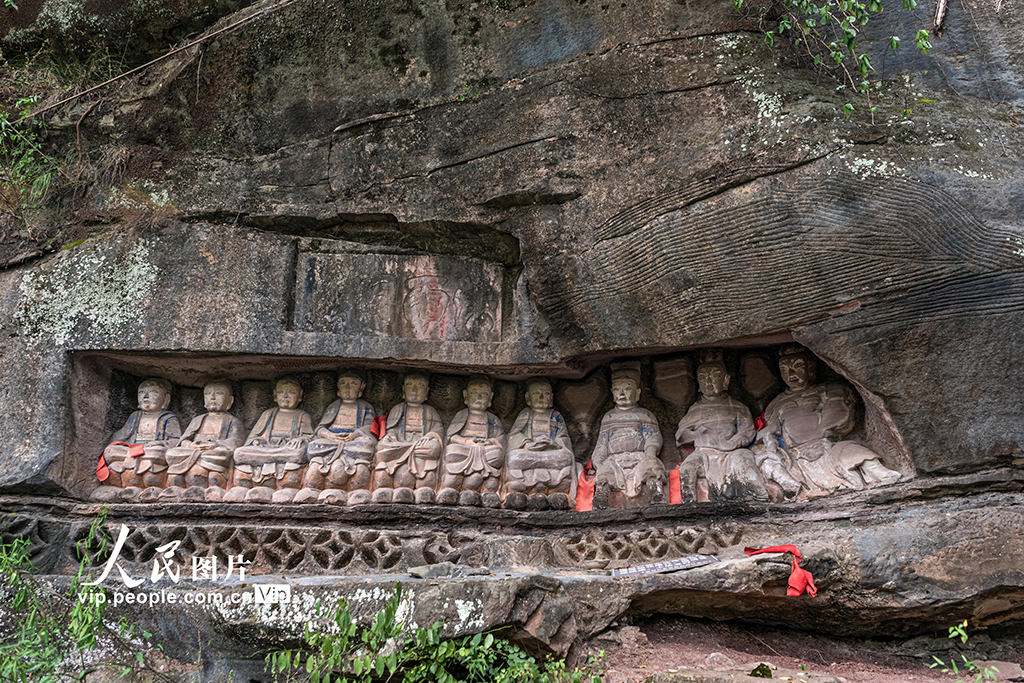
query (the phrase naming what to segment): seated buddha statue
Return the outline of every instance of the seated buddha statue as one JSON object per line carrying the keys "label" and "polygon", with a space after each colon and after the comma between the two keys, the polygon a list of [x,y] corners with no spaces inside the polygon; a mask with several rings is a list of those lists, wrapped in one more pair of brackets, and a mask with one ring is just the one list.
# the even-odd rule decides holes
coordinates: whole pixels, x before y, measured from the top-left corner
{"label": "seated buddha statue", "polygon": [[185,429],[177,446],[167,450],[166,457],[168,464],[167,476],[168,492],[173,488],[197,487],[205,490],[201,499],[211,501],[221,500],[230,483],[233,452],[244,442],[245,432],[241,421],[229,412],[234,400],[231,384],[228,380],[213,380],[205,385],[203,392],[204,404],[207,412],[194,418]]}
{"label": "seated buddha statue", "polygon": [[269,502],[282,503],[291,502],[301,483],[303,468],[307,461],[307,447],[313,432],[311,415],[298,408],[303,396],[303,390],[297,379],[286,377],[277,381],[274,390],[275,407],[265,410],[260,416],[242,446],[235,450],[233,486],[224,497],[225,502]]}
{"label": "seated buddha statue", "polygon": [[[171,401],[171,385],[166,379],[150,378],[140,383],[137,394],[139,409],[131,413],[123,427],[113,434],[110,444],[104,449],[96,475],[105,484],[93,494],[96,500],[132,499],[140,493],[142,488],[151,488],[155,491],[165,486],[167,463],[165,455],[168,447],[176,443],[182,432],[177,415],[168,409]],[[125,489],[118,492],[110,489]]]}
{"label": "seated buddha statue", "polygon": [[859,490],[872,486],[897,482],[902,474],[883,466],[879,455],[860,443],[843,438],[856,428],[855,414],[856,398],[850,386],[838,383],[814,383],[814,358],[802,347],[795,345],[783,348],[779,362],[780,375],[788,388],[771,401],[765,411],[765,425],[756,436],[764,445],[761,467],[766,477],[783,467],[804,487],[801,496],[813,498],[841,489]]}
{"label": "seated buddha statue", "polygon": [[424,403],[429,393],[429,379],[425,374],[414,372],[406,375],[403,382],[403,402],[396,405],[387,413],[385,420],[385,432],[377,444],[375,461],[373,502],[418,503],[427,504],[435,502],[438,471],[444,444],[444,428],[437,410]]}
{"label": "seated buddha statue", "polygon": [[509,433],[508,446],[505,506],[512,509],[524,509],[529,501],[530,508],[542,509],[549,506],[556,509],[572,509],[575,504],[575,491],[578,475],[574,454],[564,420],[559,412],[553,409],[553,393],[550,383],[545,379],[534,379],[528,383],[526,390],[527,407],[520,412]]}
{"label": "seated buddha statue", "polygon": [[620,369],[612,373],[612,395],[615,405],[602,419],[596,444],[591,458],[595,471],[593,509],[605,509],[612,507],[635,507],[664,502],[664,488],[667,478],[664,466],[658,457],[663,441],[656,418],[650,411],[639,406],[640,391],[638,370]]}
{"label": "seated buddha statue", "polygon": [[701,396],[687,411],[679,424],[675,439],[680,448],[693,443],[694,449],[679,466],[682,502],[737,500],[769,501],[769,494],[753,453],[747,447],[753,442],[756,431],[749,408],[726,393],[731,377],[726,368],[720,350],[705,351],[703,360],[697,370],[697,380]]}
{"label": "seated buddha statue", "polygon": [[327,407],[308,449],[309,464],[303,482],[303,490],[297,497],[296,502],[312,502],[314,494],[320,502],[355,505],[370,502],[370,475],[377,440],[371,431],[376,414],[372,405],[360,398],[365,388],[365,380],[352,370],[340,374],[337,383],[338,398]]}
{"label": "seated buddha statue", "polygon": [[439,504],[483,505],[487,507],[500,507],[501,501],[498,494],[506,450],[506,433],[498,417],[488,411],[493,397],[491,381],[481,375],[470,379],[462,394],[466,407],[456,414],[447,430],[448,445],[445,450],[441,487],[436,500]]}

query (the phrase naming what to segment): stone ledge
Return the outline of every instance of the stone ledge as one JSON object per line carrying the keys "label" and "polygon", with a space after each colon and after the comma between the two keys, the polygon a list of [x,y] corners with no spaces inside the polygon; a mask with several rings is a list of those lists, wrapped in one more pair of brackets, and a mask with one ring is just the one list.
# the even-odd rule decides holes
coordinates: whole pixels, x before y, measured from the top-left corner
{"label": "stone ledge", "polygon": [[606,528],[641,522],[731,520],[752,521],[796,517],[818,520],[851,518],[889,505],[927,501],[946,496],[1024,490],[1024,470],[1016,467],[1004,467],[963,474],[918,477],[903,483],[868,490],[839,492],[817,500],[780,503],[712,502],[579,512],[550,510],[528,511],[452,506],[424,505],[370,504],[351,507],[321,504],[305,505],[198,503],[125,503],[103,504],[78,501],[66,498],[32,495],[0,495],[0,511],[40,513],[70,520],[93,518],[105,507],[111,519],[128,518],[151,520],[198,519],[246,520],[250,522],[285,521],[310,526],[320,522],[358,524],[370,523],[380,528],[424,524],[449,529],[471,524],[522,529]]}

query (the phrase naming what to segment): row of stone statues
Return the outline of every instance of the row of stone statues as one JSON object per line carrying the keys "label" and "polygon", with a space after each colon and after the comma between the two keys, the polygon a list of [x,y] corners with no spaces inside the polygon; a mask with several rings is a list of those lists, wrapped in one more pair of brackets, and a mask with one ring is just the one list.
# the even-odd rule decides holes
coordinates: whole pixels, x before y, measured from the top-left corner
{"label": "row of stone statues", "polygon": [[706,352],[696,374],[701,395],[680,422],[675,438],[680,448],[692,444],[694,450],[679,464],[681,501],[751,500],[760,501],[822,496],[840,489],[857,489],[900,481],[900,473],[885,467],[877,454],[856,441],[843,439],[856,427],[855,415],[856,399],[850,387],[837,383],[814,384],[814,358],[804,348],[795,345],[782,348],[778,369],[787,388],[770,402],[763,415],[763,426],[757,431],[748,407],[726,394],[730,378],[719,352]]}
{"label": "row of stone statues", "polygon": [[234,402],[230,382],[215,379],[203,388],[206,413],[195,418],[182,433],[177,417],[169,410],[171,385],[163,379],[148,379],[138,387],[139,406],[105,449],[97,473],[103,484],[94,494],[95,500],[189,500],[290,503],[410,503],[565,510],[576,505],[577,485],[591,487],[593,508],[630,507],[661,503],[669,497],[685,502],[728,500],[784,500],[898,481],[900,474],[883,466],[878,455],[859,443],[842,439],[855,428],[855,398],[851,389],[843,384],[813,384],[813,357],[800,347],[783,349],[778,368],[788,388],[769,404],[758,432],[748,407],[726,394],[730,378],[719,351],[706,351],[696,373],[701,396],[680,421],[675,442],[689,453],[678,466],[678,491],[674,493],[659,454],[664,443],[655,415],[640,406],[640,369],[626,365],[613,368],[610,387],[615,406],[604,415],[591,459],[592,477],[581,475],[562,416],[554,408],[551,384],[542,378],[530,381],[526,391],[526,405],[507,434],[499,418],[488,411],[494,392],[489,378],[471,377],[463,393],[465,405],[445,430],[438,412],[426,403],[430,378],[414,371],[403,379],[403,400],[381,418],[362,397],[366,381],[355,371],[342,372],[337,383],[338,399],[328,406],[318,425],[300,406],[304,391],[297,380],[283,377],[274,385],[274,407],[264,411],[246,437],[242,423],[228,412]]}
{"label": "row of stone statues", "polygon": [[425,374],[411,373],[403,379],[403,401],[379,419],[372,405],[361,398],[366,383],[357,372],[343,372],[337,382],[338,399],[329,405],[315,429],[310,414],[299,408],[303,392],[299,381],[288,377],[276,381],[273,407],[263,412],[246,438],[242,423],[229,413],[233,400],[230,382],[216,379],[204,387],[204,404],[208,412],[195,418],[182,434],[177,416],[169,410],[171,385],[163,379],[144,380],[138,390],[139,406],[104,450],[98,474],[104,485],[93,494],[97,500],[166,499],[292,503],[322,502],[338,504],[385,503],[428,503],[472,505],[569,509],[574,503],[578,470],[563,418],[553,407],[553,391],[545,379],[532,380],[527,387],[527,406],[507,434],[498,417],[488,411],[494,394],[490,379],[473,377],[462,394],[466,405],[445,430],[437,410],[426,404],[430,382]]}

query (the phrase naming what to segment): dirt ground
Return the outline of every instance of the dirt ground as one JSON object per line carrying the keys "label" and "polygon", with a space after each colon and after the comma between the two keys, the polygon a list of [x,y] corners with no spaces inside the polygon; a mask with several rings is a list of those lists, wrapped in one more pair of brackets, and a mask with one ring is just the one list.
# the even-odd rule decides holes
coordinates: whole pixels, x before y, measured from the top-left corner
{"label": "dirt ground", "polygon": [[[833,680],[850,683],[952,683],[960,678],[973,682],[974,676],[953,676],[928,667],[931,651],[915,651],[915,645],[866,641],[840,641],[798,633],[762,630],[712,622],[667,618],[657,618],[635,626],[620,627],[609,636],[599,636],[592,645],[606,650],[605,683],[625,683],[642,682],[657,675],[657,681],[726,680],[755,681],[760,679],[739,676],[737,672],[749,672],[761,661],[773,667],[773,679],[798,681],[804,671],[808,680]],[[1024,663],[1024,651],[1016,640],[1000,648],[1000,681],[1022,681],[1020,664]],[[698,678],[667,676],[690,669],[711,672],[733,671],[736,678],[720,677]],[[941,647],[945,642],[939,638],[934,641]]]}

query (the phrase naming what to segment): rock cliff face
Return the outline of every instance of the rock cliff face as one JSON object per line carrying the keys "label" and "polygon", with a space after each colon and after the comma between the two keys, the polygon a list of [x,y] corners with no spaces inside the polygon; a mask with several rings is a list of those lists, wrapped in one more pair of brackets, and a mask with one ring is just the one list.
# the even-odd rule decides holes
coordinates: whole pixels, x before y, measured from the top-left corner
{"label": "rock cliff face", "polygon": [[[53,144],[116,150],[122,160],[115,182],[93,185],[67,216],[80,224],[109,222],[111,229],[69,249],[10,265],[0,272],[0,383],[7,408],[0,416],[0,482],[12,492],[86,494],[96,447],[123,420],[131,379],[157,373],[184,387],[199,387],[206,372],[255,381],[294,371],[325,371],[347,362],[376,368],[427,367],[436,372],[488,372],[511,382],[537,373],[602,388],[604,363],[615,358],[644,358],[645,369],[704,346],[751,349],[798,340],[856,388],[889,465],[922,479],[1001,467],[1006,477],[931,488],[926,496],[976,509],[993,488],[1017,491],[1024,433],[1020,395],[1024,380],[1018,331],[1024,321],[1024,55],[1016,48],[1024,28],[1022,6],[971,0],[951,6],[931,56],[882,50],[894,25],[907,34],[930,22],[927,8],[870,24],[864,37],[885,85],[870,104],[857,99],[850,120],[840,110],[849,97],[786,47],[767,49],[754,21],[725,2],[538,0],[479,2],[287,0],[261,3],[178,3],[161,30],[174,40],[201,29],[223,32],[118,84],[52,111]],[[884,549],[903,598],[870,606],[897,622],[939,626],[957,604],[984,613],[993,590],[1002,621],[1019,619],[1021,582],[1019,544],[969,545],[979,559],[1003,553],[1000,568],[982,578],[959,575],[957,554],[937,546],[898,569],[912,532],[874,518],[865,534],[844,531],[843,556],[862,567]],[[3,34],[5,56],[51,34],[55,1],[24,4]],[[451,329],[425,328],[407,303],[413,293],[442,296],[462,301]],[[661,606],[698,617],[763,619],[764,602],[725,601],[720,614],[680,597]],[[139,3],[84,3],[95,40],[107,40]],[[997,495],[985,538],[1019,537],[1024,527],[1017,505]],[[849,633],[850,606],[837,592],[813,628]],[[845,573],[834,589],[884,592],[892,576]],[[660,585],[624,598],[622,609],[655,610]],[[651,406],[678,420],[678,404]],[[924,517],[938,520],[938,500]]]}

